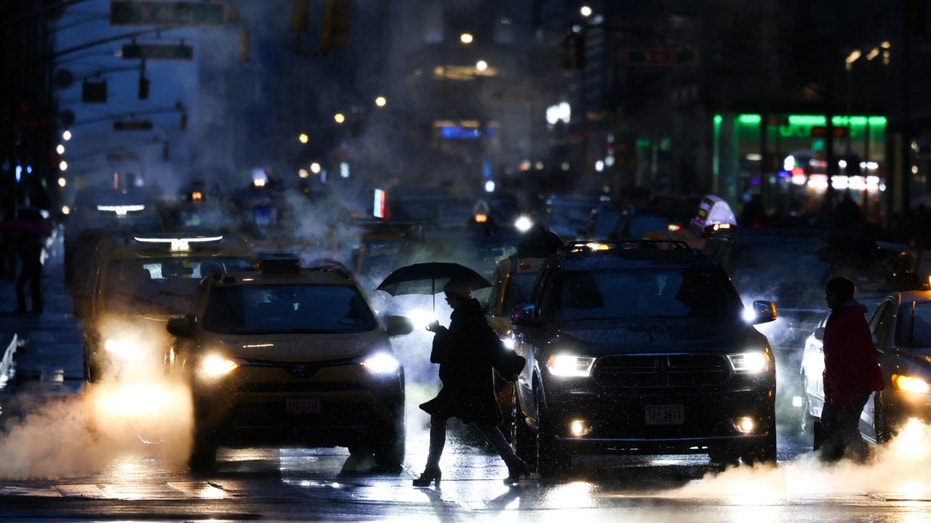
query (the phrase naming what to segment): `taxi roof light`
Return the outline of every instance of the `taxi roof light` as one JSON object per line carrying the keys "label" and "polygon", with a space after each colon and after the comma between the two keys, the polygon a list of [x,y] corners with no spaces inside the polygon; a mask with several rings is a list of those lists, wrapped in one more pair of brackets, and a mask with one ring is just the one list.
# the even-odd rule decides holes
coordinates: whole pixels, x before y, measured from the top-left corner
{"label": "taxi roof light", "polygon": [[141,204],[135,204],[131,205],[97,205],[97,211],[112,212],[119,216],[126,216],[130,212],[137,212],[145,209],[145,205]]}
{"label": "taxi roof light", "polygon": [[141,243],[151,243],[168,244],[171,252],[183,252],[191,250],[191,244],[196,243],[218,242],[224,238],[221,234],[217,236],[174,237],[143,237],[135,236],[134,239]]}

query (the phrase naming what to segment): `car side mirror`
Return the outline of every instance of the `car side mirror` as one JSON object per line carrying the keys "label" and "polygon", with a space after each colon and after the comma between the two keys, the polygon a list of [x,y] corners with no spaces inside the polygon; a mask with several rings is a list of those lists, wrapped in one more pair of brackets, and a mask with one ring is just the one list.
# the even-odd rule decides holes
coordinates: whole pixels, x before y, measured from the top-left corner
{"label": "car side mirror", "polygon": [[[824,331],[824,327],[816,327],[814,334],[815,339],[819,340],[823,340]],[[875,343],[875,338],[874,341]]]}
{"label": "car side mirror", "polygon": [[182,317],[173,317],[168,320],[167,327],[168,332],[175,336],[187,338],[193,336],[195,325],[193,318],[186,316]]}
{"label": "car side mirror", "polygon": [[757,300],[753,302],[754,321],[753,322],[754,325],[764,323],[773,322],[777,317],[776,305],[771,301]]}
{"label": "car side mirror", "polygon": [[410,334],[413,330],[413,323],[408,317],[396,315],[385,316],[385,327],[386,333],[390,336],[396,336]]}
{"label": "car side mirror", "polygon": [[536,318],[536,307],[531,304],[521,304],[513,307],[511,314],[511,323],[515,325],[532,326],[538,326],[539,322]]}

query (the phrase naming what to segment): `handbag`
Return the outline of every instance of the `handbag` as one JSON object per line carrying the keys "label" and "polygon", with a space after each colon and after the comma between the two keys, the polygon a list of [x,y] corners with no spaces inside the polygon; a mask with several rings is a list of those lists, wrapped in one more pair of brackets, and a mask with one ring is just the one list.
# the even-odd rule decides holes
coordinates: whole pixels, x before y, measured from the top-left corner
{"label": "handbag", "polygon": [[519,373],[523,370],[527,360],[512,350],[508,349],[502,344],[499,344],[494,364],[495,370],[505,379],[509,381],[517,381]]}

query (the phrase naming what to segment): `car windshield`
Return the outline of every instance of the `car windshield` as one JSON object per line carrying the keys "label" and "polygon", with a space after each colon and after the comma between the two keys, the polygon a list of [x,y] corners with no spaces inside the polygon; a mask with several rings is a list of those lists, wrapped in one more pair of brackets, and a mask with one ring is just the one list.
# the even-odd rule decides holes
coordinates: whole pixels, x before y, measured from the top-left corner
{"label": "car windshield", "polygon": [[244,269],[251,266],[251,261],[247,259],[231,258],[212,258],[183,257],[178,258],[116,260],[110,263],[107,272],[105,293],[104,295],[106,311],[121,313],[180,314],[186,310],[200,280],[205,276],[213,272],[223,273]]}
{"label": "car windshield", "polygon": [[327,333],[344,334],[370,331],[377,328],[377,320],[364,298],[354,288],[334,285],[286,284],[270,284],[245,286],[219,287],[214,290],[204,313],[203,328],[210,332],[225,334]]}
{"label": "car windshield", "polygon": [[720,274],[711,270],[694,268],[658,270],[651,268],[640,270],[605,270],[563,273],[558,289],[557,309],[554,313],[554,319],[558,321],[660,317],[675,318],[737,318],[742,307],[739,297]]}
{"label": "car windshield", "polygon": [[931,302],[909,302],[900,307],[900,314],[901,320],[897,324],[897,345],[908,348],[926,348],[931,349]]}

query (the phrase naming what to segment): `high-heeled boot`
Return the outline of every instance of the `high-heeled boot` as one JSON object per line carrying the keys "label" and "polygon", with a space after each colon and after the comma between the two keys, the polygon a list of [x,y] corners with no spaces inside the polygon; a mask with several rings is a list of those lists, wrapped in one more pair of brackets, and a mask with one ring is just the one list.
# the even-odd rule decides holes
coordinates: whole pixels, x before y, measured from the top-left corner
{"label": "high-heeled boot", "polygon": [[431,482],[435,482],[435,486],[439,489],[442,473],[438,467],[427,467],[419,477],[413,480],[413,486],[418,487],[425,487],[430,486]]}
{"label": "high-heeled boot", "polygon": [[514,461],[508,464],[508,476],[503,482],[510,485],[518,483],[521,477],[529,477],[530,472],[526,463],[516,456]]}

